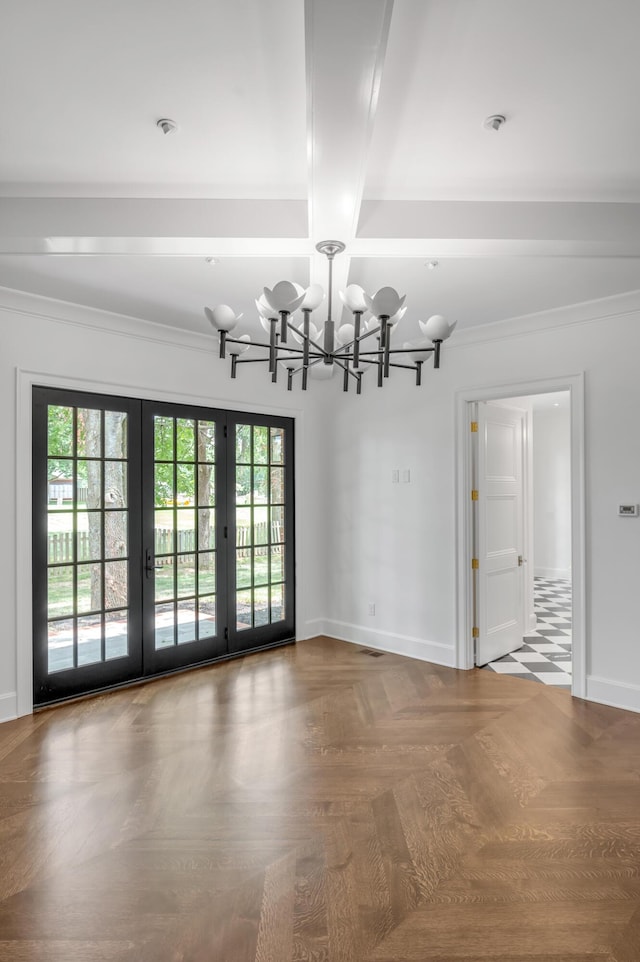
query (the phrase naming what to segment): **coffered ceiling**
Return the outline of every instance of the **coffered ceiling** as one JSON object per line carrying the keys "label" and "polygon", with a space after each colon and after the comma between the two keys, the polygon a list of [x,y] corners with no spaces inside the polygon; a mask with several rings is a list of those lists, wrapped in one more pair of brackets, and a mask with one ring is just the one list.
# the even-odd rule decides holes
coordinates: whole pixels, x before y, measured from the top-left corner
{"label": "coffered ceiling", "polygon": [[[348,248],[335,262],[335,288],[358,282],[370,292],[389,284],[408,295],[409,312],[402,322],[409,337],[417,319],[442,312],[462,329],[640,289],[640,60],[636,51],[640,20],[638,0],[350,0],[112,0],[23,0],[3,7],[0,38],[0,284],[196,331],[209,331],[202,309],[224,301],[245,314],[248,330],[256,323],[253,298],[280,279],[326,282],[326,263],[314,250],[317,240],[340,238]],[[500,131],[485,130],[483,120],[493,113],[507,117]],[[155,125],[164,116],[179,124],[176,132],[165,136]]]}

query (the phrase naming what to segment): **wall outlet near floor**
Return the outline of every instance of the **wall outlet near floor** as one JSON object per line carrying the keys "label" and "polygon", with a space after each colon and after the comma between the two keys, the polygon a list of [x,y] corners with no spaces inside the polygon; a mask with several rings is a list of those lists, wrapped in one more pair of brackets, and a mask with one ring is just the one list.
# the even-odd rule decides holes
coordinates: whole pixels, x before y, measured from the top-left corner
{"label": "wall outlet near floor", "polygon": [[375,616],[375,603],[369,603],[368,606],[368,614],[371,616]]}

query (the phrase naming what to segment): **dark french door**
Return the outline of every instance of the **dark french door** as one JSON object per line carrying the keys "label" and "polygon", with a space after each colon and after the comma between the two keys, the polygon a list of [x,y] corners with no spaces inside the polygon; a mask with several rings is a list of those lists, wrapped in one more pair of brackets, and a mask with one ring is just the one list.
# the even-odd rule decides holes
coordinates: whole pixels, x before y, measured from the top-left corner
{"label": "dark french door", "polygon": [[294,639],[293,421],[286,419],[44,388],[33,388],[33,514],[34,704],[40,705]]}

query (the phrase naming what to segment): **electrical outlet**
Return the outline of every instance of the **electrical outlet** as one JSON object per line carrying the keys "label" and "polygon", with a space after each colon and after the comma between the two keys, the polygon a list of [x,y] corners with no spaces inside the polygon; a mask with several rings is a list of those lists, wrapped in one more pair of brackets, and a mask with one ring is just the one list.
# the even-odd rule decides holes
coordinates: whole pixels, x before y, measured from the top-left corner
{"label": "electrical outlet", "polygon": [[404,469],[402,473],[402,479],[403,483],[410,483],[411,480],[410,469]]}
{"label": "electrical outlet", "polygon": [[391,476],[392,483],[399,483],[399,469],[392,469]]}
{"label": "electrical outlet", "polygon": [[375,603],[369,603],[368,608],[368,612],[370,616],[375,616]]}

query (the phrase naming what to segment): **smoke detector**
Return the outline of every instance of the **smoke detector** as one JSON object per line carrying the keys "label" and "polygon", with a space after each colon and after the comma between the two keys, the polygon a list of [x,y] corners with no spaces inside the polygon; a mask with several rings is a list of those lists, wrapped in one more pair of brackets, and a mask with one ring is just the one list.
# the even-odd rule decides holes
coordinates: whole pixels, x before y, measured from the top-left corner
{"label": "smoke detector", "polygon": [[487,130],[499,131],[506,121],[506,117],[503,115],[499,115],[490,115],[484,120],[483,127]]}

